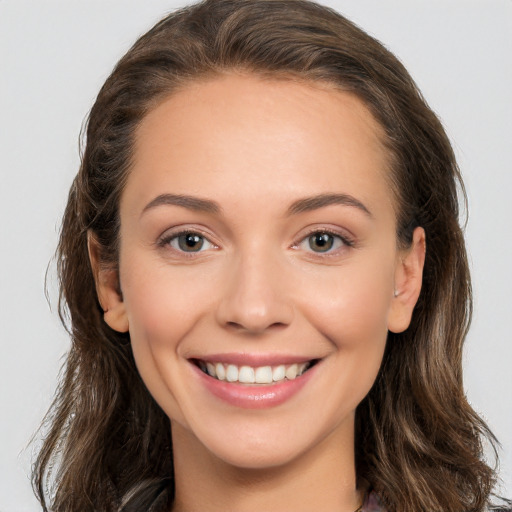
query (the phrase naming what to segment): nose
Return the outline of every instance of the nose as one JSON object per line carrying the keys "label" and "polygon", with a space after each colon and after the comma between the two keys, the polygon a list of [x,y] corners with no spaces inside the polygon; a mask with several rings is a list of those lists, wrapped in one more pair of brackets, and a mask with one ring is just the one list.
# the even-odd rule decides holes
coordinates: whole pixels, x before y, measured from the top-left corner
{"label": "nose", "polygon": [[291,323],[293,316],[293,305],[287,293],[286,279],[283,270],[278,263],[269,256],[253,255],[245,258],[239,258],[228,270],[222,297],[217,310],[217,321],[224,327],[243,333],[257,335],[272,329],[284,328]]}

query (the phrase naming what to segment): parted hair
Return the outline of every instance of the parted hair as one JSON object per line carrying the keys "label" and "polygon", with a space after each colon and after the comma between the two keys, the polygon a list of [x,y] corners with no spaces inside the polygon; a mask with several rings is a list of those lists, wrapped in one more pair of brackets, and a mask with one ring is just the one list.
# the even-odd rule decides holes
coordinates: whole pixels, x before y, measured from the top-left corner
{"label": "parted hair", "polygon": [[384,359],[374,386],[356,411],[356,469],[359,483],[366,482],[376,491],[390,512],[476,512],[486,510],[496,473],[483,459],[483,445],[495,446],[495,438],[466,400],[462,379],[462,347],[471,320],[471,286],[458,202],[465,199],[464,189],[450,142],[438,118],[430,109],[403,65],[380,43],[333,10],[305,0],[207,0],[173,12],[140,37],[113,70],[100,91],[88,117],[80,169],[72,185],[65,211],[57,254],[61,317],[69,330],[72,342],[56,397],[46,419],[43,444],[34,467],[33,485],[45,511],[68,512],[169,510],[174,496],[172,446],[169,420],[149,394],[137,372],[128,334],[115,332],[104,322],[88,254],[88,232],[98,240],[101,264],[116,270],[118,258],[120,196],[130,171],[136,128],[146,114],[164,99],[189,83],[227,73],[250,73],[270,79],[325,83],[358,96],[382,126],[390,160],[389,183],[394,195],[399,247],[409,247],[415,226],[425,229],[427,244],[422,290],[409,328],[401,334],[389,333]]}

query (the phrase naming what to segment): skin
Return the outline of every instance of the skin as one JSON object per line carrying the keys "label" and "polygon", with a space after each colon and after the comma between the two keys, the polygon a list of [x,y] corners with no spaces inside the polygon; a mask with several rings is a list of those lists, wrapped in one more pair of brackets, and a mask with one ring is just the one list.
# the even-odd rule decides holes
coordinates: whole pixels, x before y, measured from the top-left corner
{"label": "skin", "polygon": [[[138,128],[132,169],[120,201],[121,220],[119,274],[99,267],[94,239],[90,238],[90,252],[106,322],[121,333],[129,330],[137,366],[146,385],[171,420],[176,478],[175,511],[337,510],[351,512],[360,505],[361,495],[355,484],[354,449],[354,411],[374,383],[381,363],[388,330],[399,333],[407,328],[420,291],[426,239],[422,228],[416,228],[410,249],[397,249],[395,213],[382,130],[359,98],[324,85],[284,80],[264,80],[253,75],[230,74],[191,85],[171,96],[148,113]],[[226,353],[291,355],[320,360],[307,382],[294,396],[277,406],[256,410],[233,406],[213,396],[202,383],[190,358]],[[302,198],[335,193],[352,196],[368,210],[349,204],[332,204],[290,215],[289,206]],[[220,212],[202,211],[174,204],[149,204],[162,194],[181,194],[217,202]],[[205,238],[200,252],[183,252],[174,236],[184,229],[198,233]],[[311,232],[335,232],[333,249],[318,253]]]}

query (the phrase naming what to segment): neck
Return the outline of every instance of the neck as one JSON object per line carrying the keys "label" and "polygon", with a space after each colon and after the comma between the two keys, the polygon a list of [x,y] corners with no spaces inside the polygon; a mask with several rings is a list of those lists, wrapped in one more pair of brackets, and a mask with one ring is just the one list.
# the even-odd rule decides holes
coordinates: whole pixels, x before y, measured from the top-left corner
{"label": "neck", "polygon": [[270,512],[288,510],[300,511],[323,510],[335,510],[341,512],[353,512],[361,505],[362,495],[356,488],[356,482],[352,424],[352,442],[348,444],[346,434],[333,433],[310,450],[295,459],[280,466],[268,468],[243,468],[235,467],[221,460],[210,452],[187,430],[173,422],[172,429],[175,478],[175,500],[172,512],[189,512],[203,510],[210,512],[224,512],[231,509],[240,512]]}

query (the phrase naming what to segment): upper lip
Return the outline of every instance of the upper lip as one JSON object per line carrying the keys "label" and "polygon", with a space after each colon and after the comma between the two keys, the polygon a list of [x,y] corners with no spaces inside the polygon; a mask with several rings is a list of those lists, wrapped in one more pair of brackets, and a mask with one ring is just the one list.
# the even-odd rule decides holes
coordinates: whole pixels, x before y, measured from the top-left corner
{"label": "upper lip", "polygon": [[298,355],[282,354],[275,353],[269,354],[245,353],[222,353],[220,354],[212,354],[190,357],[189,360],[201,361],[215,363],[222,363],[231,364],[239,366],[248,366],[255,367],[268,366],[287,365],[305,363],[314,360],[321,359],[318,357],[314,357]]}

